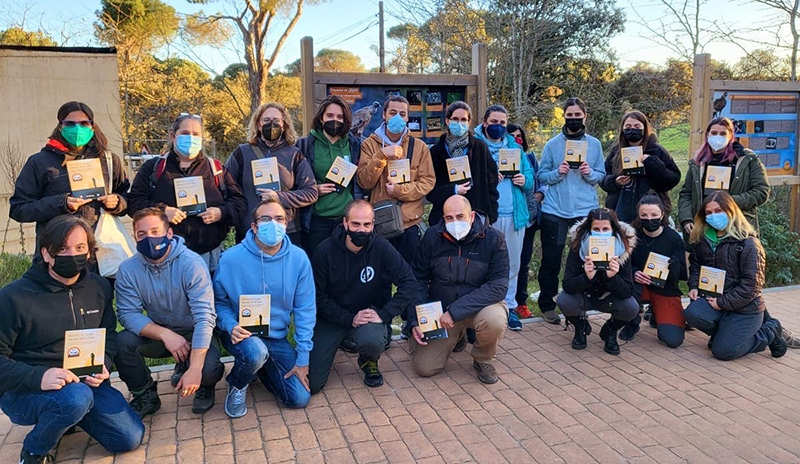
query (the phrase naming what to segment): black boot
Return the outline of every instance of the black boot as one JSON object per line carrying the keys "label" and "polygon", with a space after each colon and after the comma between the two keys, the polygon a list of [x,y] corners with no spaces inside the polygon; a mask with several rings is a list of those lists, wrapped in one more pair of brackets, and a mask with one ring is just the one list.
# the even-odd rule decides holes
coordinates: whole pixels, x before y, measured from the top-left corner
{"label": "black boot", "polygon": [[152,414],[159,410],[161,406],[161,402],[157,390],[157,385],[154,381],[146,390],[138,394],[134,393],[132,401],[130,403],[131,408],[135,411],[140,418],[142,418],[147,415]]}
{"label": "black boot", "polygon": [[575,330],[572,342],[572,348],[576,350],[581,350],[587,347],[587,337],[591,332],[591,326],[586,318],[578,316],[571,316],[566,318],[567,322],[567,325],[572,324]]}
{"label": "black boot", "polygon": [[780,322],[776,319],[772,318],[766,319],[769,315],[765,311],[765,318],[764,326],[768,326],[772,329],[774,334],[772,342],[768,346],[773,357],[782,357],[787,352],[788,346],[786,341],[782,334],[782,327]]}
{"label": "black boot", "polygon": [[612,317],[602,327],[599,336],[605,342],[604,349],[607,353],[614,355],[618,355],[620,352],[619,346],[617,340],[617,333],[627,322],[617,320]]}
{"label": "black boot", "polygon": [[641,319],[642,319],[641,315],[637,315],[623,327],[619,334],[619,338],[626,341],[630,341],[634,339],[635,334],[639,332],[640,328]]}

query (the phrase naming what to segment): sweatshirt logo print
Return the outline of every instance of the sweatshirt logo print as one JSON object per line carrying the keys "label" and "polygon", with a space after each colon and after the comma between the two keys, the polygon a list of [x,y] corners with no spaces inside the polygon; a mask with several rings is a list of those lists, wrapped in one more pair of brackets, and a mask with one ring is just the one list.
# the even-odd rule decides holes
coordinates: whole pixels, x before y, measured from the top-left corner
{"label": "sweatshirt logo print", "polygon": [[375,273],[374,269],[370,266],[368,266],[361,270],[360,277],[361,282],[366,284],[367,283],[373,280]]}

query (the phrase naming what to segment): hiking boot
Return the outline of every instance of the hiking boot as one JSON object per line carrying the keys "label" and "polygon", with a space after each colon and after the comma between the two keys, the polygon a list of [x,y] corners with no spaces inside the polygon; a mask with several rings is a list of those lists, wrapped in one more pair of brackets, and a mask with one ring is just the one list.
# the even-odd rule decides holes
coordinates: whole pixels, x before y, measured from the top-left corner
{"label": "hiking boot", "polygon": [[788,347],[786,340],[782,337],[782,327],[780,322],[776,319],[771,319],[767,322],[773,327],[774,332],[774,336],[773,341],[769,344],[769,348],[771,353],[773,357],[777,358],[781,357],[786,354]]}
{"label": "hiking boot", "polygon": [[520,319],[525,319],[534,317],[533,316],[533,315],[527,306],[528,305],[518,305],[516,309],[517,315],[518,315]]}
{"label": "hiking boot", "polygon": [[604,351],[612,355],[619,355],[620,351],[617,339],[617,333],[621,327],[627,324],[623,321],[619,321],[611,318],[602,326],[599,336],[605,342]]}
{"label": "hiking boot", "polygon": [[55,463],[55,458],[50,454],[39,456],[41,455],[35,455],[31,453],[24,449],[21,449],[19,464],[44,464]]}
{"label": "hiking boot", "polygon": [[794,349],[800,348],[800,338],[794,337],[791,331],[787,329],[782,327],[782,331],[781,335],[787,343],[787,347]]}
{"label": "hiking boot", "polygon": [[497,382],[498,378],[496,371],[492,364],[486,363],[482,363],[475,361],[473,363],[474,368],[478,371],[478,377],[479,381],[485,384],[493,384]]}
{"label": "hiking boot", "polygon": [[467,338],[465,333],[462,333],[456,344],[451,352],[455,353],[463,351],[466,347],[467,343]]}
{"label": "hiking boot", "polygon": [[371,360],[363,361],[359,356],[359,366],[365,375],[364,380],[364,384],[372,388],[382,386],[384,382],[383,377],[378,368],[378,364],[377,360]]}
{"label": "hiking boot", "polygon": [[215,403],[215,396],[214,385],[206,386],[208,385],[201,385],[196,392],[192,405],[192,412],[195,414],[203,414],[211,409]]}
{"label": "hiking boot", "polygon": [[576,316],[571,316],[566,319],[567,328],[570,324],[574,326],[575,331],[572,342],[572,348],[576,350],[584,350],[587,346],[587,335],[591,333],[591,326],[588,320],[582,317]]}
{"label": "hiking boot", "polygon": [[139,394],[134,394],[133,398],[129,404],[141,419],[142,418],[159,410],[161,406],[161,402],[157,390],[157,385],[154,381],[151,386],[143,392]]}
{"label": "hiking boot", "polygon": [[247,413],[246,398],[247,386],[241,389],[236,388],[232,384],[228,383],[228,390],[225,401],[224,408],[227,415],[231,418],[238,418],[243,416]]}
{"label": "hiking boot", "polygon": [[641,317],[637,315],[634,319],[628,322],[622,329],[619,334],[620,339],[625,341],[629,341],[634,340],[635,334],[639,332],[640,328]]}
{"label": "hiking boot", "polygon": [[544,321],[549,323],[554,324],[560,325],[561,319],[556,310],[552,310],[548,311],[542,311],[542,317]]}
{"label": "hiking boot", "polygon": [[188,370],[189,367],[188,362],[176,362],[173,373],[170,378],[170,382],[173,388],[177,386],[184,373]]}
{"label": "hiking boot", "polygon": [[522,331],[522,324],[520,321],[519,317],[515,311],[510,309],[508,319],[508,329],[514,331]]}

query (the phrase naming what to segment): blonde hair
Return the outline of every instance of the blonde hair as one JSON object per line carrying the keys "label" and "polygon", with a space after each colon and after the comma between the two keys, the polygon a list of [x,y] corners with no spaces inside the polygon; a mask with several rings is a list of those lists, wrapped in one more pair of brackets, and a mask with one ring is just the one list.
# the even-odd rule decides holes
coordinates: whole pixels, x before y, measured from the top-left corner
{"label": "blonde hair", "polygon": [[725,230],[726,235],[740,241],[756,234],[754,229],[730,195],[727,192],[719,190],[707,196],[702,203],[694,218],[694,225],[690,237],[690,243],[697,243],[701,241],[705,234],[706,228],[711,226],[707,225],[705,210],[707,205],[712,202],[716,202],[729,218],[728,226]]}
{"label": "blonde hair", "polygon": [[297,140],[297,135],[293,123],[293,119],[284,106],[275,102],[269,102],[259,106],[251,116],[247,128],[247,141],[252,145],[257,145],[260,137],[259,124],[261,118],[264,112],[270,108],[275,108],[281,113],[283,120],[283,136],[288,146],[294,146]]}

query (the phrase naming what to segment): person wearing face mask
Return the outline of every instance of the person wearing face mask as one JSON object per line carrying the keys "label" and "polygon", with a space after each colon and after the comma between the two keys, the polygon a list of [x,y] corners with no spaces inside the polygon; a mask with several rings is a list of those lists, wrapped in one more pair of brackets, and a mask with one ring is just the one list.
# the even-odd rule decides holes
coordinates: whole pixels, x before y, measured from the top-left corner
{"label": "person wearing face mask", "polygon": [[[637,206],[640,199],[648,193],[656,193],[664,204],[668,215],[672,209],[669,193],[680,181],[681,172],[667,150],[657,142],[657,138],[647,117],[639,111],[630,111],[623,116],[617,140],[605,162],[606,174],[600,184],[601,188],[608,193],[605,203],[606,207],[615,211],[620,221],[631,222],[638,216]],[[645,173],[627,175],[623,171],[621,148],[641,147],[643,152],[642,161]]]}
{"label": "person wearing face mask", "polygon": [[[410,266],[386,239],[373,232],[374,210],[367,200],[356,200],[347,206],[342,223],[317,249],[312,262],[316,287],[317,321],[315,326],[309,368],[309,383],[312,395],[319,392],[326,383],[339,346],[346,337],[351,338],[359,355],[358,364],[365,376],[364,383],[371,388],[383,385],[383,377],[378,367],[378,361],[390,336],[387,327],[395,316],[400,315],[416,298],[417,284]],[[393,284],[398,289],[392,294]]]}
{"label": "person wearing face mask", "polygon": [[120,377],[133,395],[131,405],[141,417],[155,413],[161,406],[157,384],[145,362],[145,358],[162,358],[172,356],[177,364],[171,378],[172,387],[183,397],[193,396],[192,412],[199,415],[207,412],[214,404],[214,388],[225,372],[220,359],[220,346],[213,334],[216,318],[213,302],[213,289],[208,269],[200,256],[186,247],[184,238],[174,234],[166,214],[161,208],[152,207],[137,211],[133,218],[133,229],[138,253],[120,265],[115,286],[118,317],[124,330],[117,337],[118,351],[115,361]]}
{"label": "person wearing face mask", "polygon": [[[427,195],[427,199],[432,205],[428,220],[431,226],[438,224],[442,217],[442,210],[444,202],[453,195],[464,195],[475,208],[486,213],[491,223],[496,222],[498,217],[498,200],[499,194],[497,190],[498,179],[497,166],[490,154],[485,142],[474,136],[469,129],[472,117],[472,111],[469,105],[461,100],[449,105],[445,113],[446,131],[430,149],[433,167],[436,179],[435,188]],[[469,182],[451,182],[447,165],[447,159],[455,158],[466,155],[469,160],[470,178]]]}
{"label": "person wearing face mask", "polygon": [[[262,200],[271,199],[279,202],[287,211],[287,234],[292,243],[300,246],[302,241],[302,230],[299,212],[303,208],[314,204],[318,198],[314,172],[304,154],[295,146],[297,138],[292,117],[283,105],[272,102],[260,105],[251,116],[247,131],[247,143],[239,145],[224,164],[243,191],[247,202],[246,211],[252,211]],[[278,178],[273,182],[279,182],[280,188],[255,188],[252,164],[255,160],[274,158],[278,164]],[[243,214],[236,228],[236,242],[241,242],[251,227],[248,215]]]}
{"label": "person wearing face mask", "polygon": [[[769,348],[773,357],[781,357],[787,352],[787,345],[780,322],[768,314],[762,293],[765,277],[765,253],[755,231],[731,195],[723,191],[716,191],[705,197],[696,216],[690,238],[691,249],[689,273],[689,297],[692,301],[684,312],[687,321],[699,330],[709,335],[708,347],[715,358],[722,360],[731,360]],[[711,267],[725,271],[724,284],[721,295],[717,297],[701,297],[698,290],[701,266]]]}
{"label": "person wearing face mask", "polygon": [[413,336],[409,340],[414,368],[419,376],[429,377],[443,371],[449,357],[468,327],[475,330],[476,339],[472,347],[473,366],[478,372],[478,380],[488,385],[497,382],[498,376],[492,362],[507,326],[508,309],[504,300],[508,290],[509,255],[503,235],[488,223],[486,215],[478,211],[473,211],[469,202],[463,195],[453,195],[443,205],[443,219],[426,232],[413,266],[419,289],[416,304],[440,301],[444,312],[439,321],[442,327],[448,330],[448,338],[427,341],[419,328],[414,305],[408,307],[408,318]]}
{"label": "person wearing face mask", "polygon": [[296,145],[306,158],[313,171],[319,197],[313,205],[305,207],[300,211],[300,219],[303,231],[302,244],[311,259],[317,246],[331,235],[341,222],[346,206],[355,199],[364,197],[363,193],[357,182],[352,180],[346,189],[340,189],[330,180],[326,176],[337,156],[358,166],[360,154],[360,142],[357,136],[350,132],[352,114],[350,106],[340,96],[330,95],[321,102],[312,121],[312,129],[309,135],[298,140]]}
{"label": "person wearing face mask", "polygon": [[[227,378],[228,388],[225,404],[226,414],[233,419],[247,414],[246,393],[248,385],[258,377],[264,386],[286,406],[292,408],[304,408],[310,400],[309,373],[309,355],[313,346],[312,340],[316,319],[315,285],[311,265],[305,251],[287,240],[288,212],[276,199],[263,200],[251,213],[251,226],[242,242],[225,252],[220,263],[220,272],[214,276],[214,291],[220,336],[224,346],[235,358],[234,365]],[[244,295],[269,295],[269,328],[266,333],[251,332],[239,325],[240,299]],[[293,323],[294,347],[287,338],[290,328]]]}
{"label": "person wearing face mask", "polygon": [[[67,431],[77,425],[110,453],[120,453],[136,449],[142,442],[145,428],[141,420],[127,404],[124,396],[112,386],[109,377],[116,348],[116,319],[113,307],[113,293],[107,280],[87,270],[87,262],[96,245],[92,229],[86,222],[75,216],[63,215],[49,221],[38,236],[41,249],[26,273],[0,290],[0,409],[12,423],[32,427],[23,441],[18,463],[25,464],[56,462],[49,453]],[[97,360],[103,364],[102,373],[80,377],[71,371],[62,368],[66,331],[105,328],[105,353]]]}
{"label": "person wearing face mask", "polygon": [[[573,325],[575,330],[571,348],[581,350],[587,347],[587,337],[593,330],[585,312],[592,310],[610,313],[610,318],[604,323],[599,334],[604,343],[604,352],[618,356],[620,352],[617,336],[618,331],[638,314],[639,306],[633,295],[634,284],[630,257],[637,244],[637,237],[634,228],[623,222],[618,221],[615,212],[605,208],[598,208],[589,212],[585,220],[579,222],[569,229],[570,248],[563,276],[563,290],[557,298],[557,305],[566,318],[567,326]],[[609,259],[608,270],[599,270],[589,256],[589,236],[614,236],[615,248],[614,255]]]}
{"label": "person wearing face mask", "polygon": [[[40,152],[29,157],[19,174],[15,184],[14,192],[9,201],[9,216],[19,223],[35,222],[37,241],[35,248],[37,255],[40,249],[37,239],[49,221],[61,215],[74,214],[82,218],[94,229],[103,210],[117,216],[124,216],[128,207],[127,197],[130,184],[124,167],[119,157],[109,151],[107,139],[94,118],[94,114],[89,106],[82,102],[73,101],[62,104],[57,113],[57,124],[44,147]],[[95,199],[83,199],[72,196],[66,163],[71,160],[99,158],[107,194]],[[110,156],[113,179],[109,179],[108,162]],[[95,268],[97,263],[92,262],[90,267]]]}
{"label": "person wearing face mask", "polygon": [[[212,276],[215,271],[222,249],[222,244],[230,228],[237,225],[241,216],[246,216],[246,202],[241,189],[230,172],[218,161],[204,155],[202,151],[203,137],[203,123],[200,116],[184,113],[176,118],[169,131],[169,142],[166,154],[146,161],[138,171],[129,194],[129,215],[133,217],[141,209],[156,207],[164,211],[176,235],[183,237],[187,248],[200,255],[207,264]],[[177,207],[174,180],[188,177],[202,177],[207,210],[196,215],[188,215]]]}

